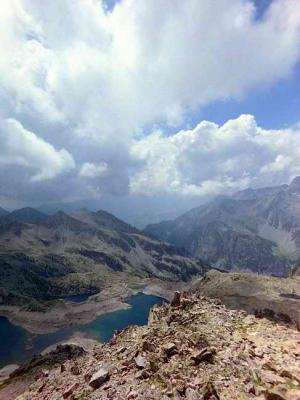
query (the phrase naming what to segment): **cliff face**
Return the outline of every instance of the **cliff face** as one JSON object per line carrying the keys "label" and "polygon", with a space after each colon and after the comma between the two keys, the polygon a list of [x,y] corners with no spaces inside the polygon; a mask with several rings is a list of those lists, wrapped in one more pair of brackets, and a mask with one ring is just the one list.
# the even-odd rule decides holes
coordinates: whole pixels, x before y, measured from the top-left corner
{"label": "cliff face", "polygon": [[197,292],[175,296],[171,304],[155,307],[151,313],[148,326],[142,327],[130,327],[115,335],[111,341],[104,345],[97,345],[85,352],[79,352],[65,360],[59,360],[55,352],[55,362],[50,365],[48,356],[46,367],[40,359],[20,373],[16,372],[11,380],[0,392],[0,399],[10,400],[9,393],[30,375],[32,379],[24,392],[19,394],[18,400],[88,399],[95,400],[152,399],[225,400],[244,399],[295,400],[300,398],[300,352],[299,333],[291,327],[248,315],[244,312],[229,310],[215,300],[206,300]]}

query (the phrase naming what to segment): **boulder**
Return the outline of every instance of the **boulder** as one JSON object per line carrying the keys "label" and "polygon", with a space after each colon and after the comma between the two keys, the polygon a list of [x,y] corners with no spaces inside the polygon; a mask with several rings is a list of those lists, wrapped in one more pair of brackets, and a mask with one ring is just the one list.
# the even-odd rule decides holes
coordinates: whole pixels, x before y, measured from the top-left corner
{"label": "boulder", "polygon": [[181,293],[177,291],[174,294],[174,296],[170,304],[171,304],[172,307],[179,307],[180,305],[181,297]]}
{"label": "boulder", "polygon": [[155,351],[155,347],[154,344],[147,340],[144,340],[142,344],[142,350],[146,352],[153,352]]}
{"label": "boulder", "polygon": [[172,342],[167,342],[162,348],[164,352],[167,357],[171,357],[172,355],[176,353],[177,349],[176,350],[176,345]]}
{"label": "boulder", "polygon": [[89,382],[89,384],[92,388],[96,389],[98,388],[109,379],[109,374],[108,370],[104,368],[100,368],[97,372],[93,374]]}
{"label": "boulder", "polygon": [[210,348],[205,348],[201,350],[197,350],[192,353],[191,358],[194,362],[197,365],[202,362],[213,362],[214,354],[215,356],[216,351],[214,348],[208,349]]}
{"label": "boulder", "polygon": [[144,357],[143,357],[139,354],[138,356],[134,358],[135,363],[137,367],[137,368],[142,369],[144,369],[146,366],[146,361]]}

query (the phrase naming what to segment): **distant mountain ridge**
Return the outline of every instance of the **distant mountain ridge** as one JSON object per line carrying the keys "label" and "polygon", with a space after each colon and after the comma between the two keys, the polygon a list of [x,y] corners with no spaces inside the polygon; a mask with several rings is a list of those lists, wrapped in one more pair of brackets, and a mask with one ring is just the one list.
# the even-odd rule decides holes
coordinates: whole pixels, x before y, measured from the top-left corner
{"label": "distant mountain ridge", "polygon": [[69,215],[61,211],[49,216],[32,209],[21,209],[0,218],[0,304],[25,304],[32,303],[31,307],[36,308],[40,302],[71,294],[94,293],[111,286],[124,284],[135,285],[154,279],[176,281],[181,280],[186,281],[194,276],[201,275],[207,270],[207,266],[200,260],[189,257],[186,251],[150,238],[114,216],[104,211],[92,212],[84,210]]}
{"label": "distant mountain ridge", "polygon": [[192,210],[172,221],[164,221],[158,224],[148,225],[144,232],[155,238],[169,242],[175,245],[184,247],[191,255],[199,257],[215,266],[229,270],[249,270],[256,272],[280,275],[288,275],[292,266],[300,262],[300,177],[296,177],[291,184],[257,189],[247,189],[236,193],[232,196],[220,196],[208,203]]}
{"label": "distant mountain ridge", "polygon": [[10,213],[4,209],[0,207],[0,217],[4,216]]}
{"label": "distant mountain ridge", "polygon": [[80,210],[70,213],[71,216],[94,227],[99,227],[111,229],[114,229],[121,232],[134,233],[139,233],[138,229],[135,228],[118,218],[112,214],[106,211],[102,210],[95,212],[90,211],[86,209],[80,209]]}
{"label": "distant mountain ridge", "polygon": [[25,223],[32,224],[40,222],[46,219],[47,215],[31,207],[23,207],[25,208],[18,209],[13,211],[9,213],[7,212],[4,216],[7,221],[13,221],[21,223]]}

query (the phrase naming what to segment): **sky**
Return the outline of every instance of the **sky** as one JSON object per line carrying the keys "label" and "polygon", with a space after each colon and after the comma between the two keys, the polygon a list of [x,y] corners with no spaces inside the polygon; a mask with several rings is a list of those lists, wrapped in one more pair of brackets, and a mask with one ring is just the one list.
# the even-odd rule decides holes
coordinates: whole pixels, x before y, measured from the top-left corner
{"label": "sky", "polygon": [[228,194],[250,186],[259,187],[285,183],[300,173],[300,0],[150,0],[55,0],[45,2],[34,0],[8,0],[1,5],[0,17],[0,206],[6,208],[70,203],[115,209],[120,216],[148,213],[148,220],[180,212],[220,194]]}

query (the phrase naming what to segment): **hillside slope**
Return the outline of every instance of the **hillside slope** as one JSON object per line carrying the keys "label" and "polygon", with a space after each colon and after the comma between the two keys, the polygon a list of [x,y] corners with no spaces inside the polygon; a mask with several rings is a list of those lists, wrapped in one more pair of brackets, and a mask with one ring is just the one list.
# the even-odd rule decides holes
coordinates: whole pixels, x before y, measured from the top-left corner
{"label": "hillside slope", "polygon": [[290,268],[300,260],[300,177],[296,177],[290,185],[259,189],[248,189],[237,193],[231,197],[221,196],[209,203],[190,211],[173,221],[166,221],[159,224],[149,225],[144,231],[153,237],[184,247],[191,255],[199,257],[215,266],[230,270],[246,270],[277,275],[289,275]]}
{"label": "hillside slope", "polygon": [[0,299],[2,304],[23,304],[33,299],[38,302],[53,299],[71,294],[86,293],[94,293],[108,286],[124,282],[135,284],[139,280],[156,278],[164,280],[187,280],[194,276],[204,272],[206,266],[201,261],[187,257],[186,252],[166,243],[151,239],[123,222],[106,213],[80,213],[80,220],[61,212],[54,215],[47,217],[36,223],[22,223],[14,221],[2,225],[0,232]]}
{"label": "hillside slope", "polygon": [[96,212],[92,212],[86,209],[81,209],[70,214],[74,218],[86,223],[90,225],[90,226],[111,229],[116,230],[121,232],[134,233],[140,232],[135,228],[106,211],[100,210]]}
{"label": "hillside slope", "polygon": [[206,273],[204,277],[194,281],[192,287],[198,291],[203,295],[212,298],[216,298],[222,301],[227,307],[235,309],[242,309],[248,312],[267,317],[279,321],[291,323],[300,319],[299,310],[300,312],[300,276],[294,276],[286,278],[281,278],[255,274],[251,273],[222,273],[215,270],[211,270]]}
{"label": "hillside slope", "polygon": [[15,371],[0,391],[0,399],[11,400],[11,393],[18,394],[17,400],[77,399],[96,400],[122,399],[151,400],[183,399],[192,400],[235,400],[239,399],[296,400],[300,397],[299,342],[299,334],[295,329],[237,311],[228,310],[218,302],[202,298],[198,292],[176,296],[173,304],[153,307],[147,327],[130,327],[116,334],[110,342],[104,345],[96,345],[85,350],[79,347],[67,345],[58,348],[50,354],[35,358],[32,362]]}

